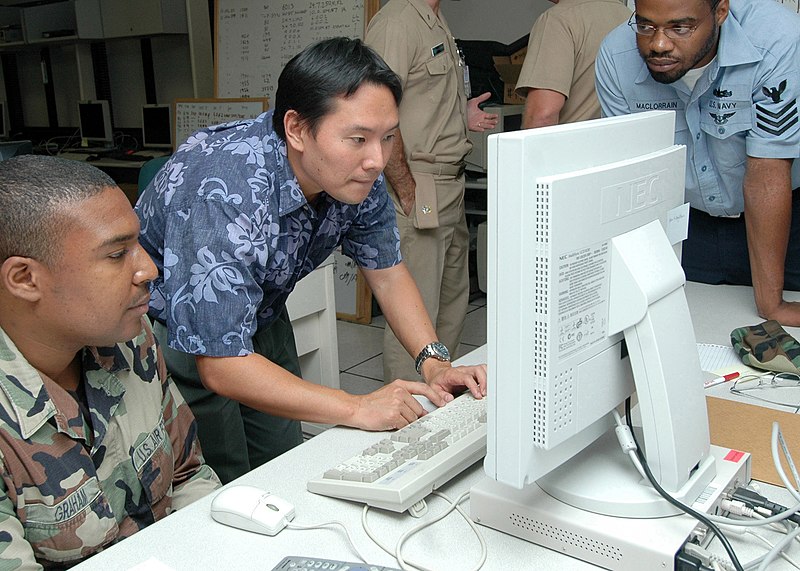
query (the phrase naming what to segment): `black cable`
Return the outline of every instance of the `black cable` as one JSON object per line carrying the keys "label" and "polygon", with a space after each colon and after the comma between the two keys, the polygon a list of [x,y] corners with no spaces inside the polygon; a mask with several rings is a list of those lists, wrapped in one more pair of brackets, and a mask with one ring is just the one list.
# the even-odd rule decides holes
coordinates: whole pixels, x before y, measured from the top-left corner
{"label": "black cable", "polygon": [[713,569],[705,565],[703,565],[701,560],[697,557],[686,552],[685,545],[677,552],[674,562],[674,571],[713,571]]}
{"label": "black cable", "polygon": [[[768,510],[773,515],[786,512],[790,509],[785,506],[772,502],[765,497],[752,490],[740,487],[731,494],[731,499],[740,501],[752,508],[763,508]],[[800,525],[800,514],[795,513],[786,519]]]}
{"label": "black cable", "polygon": [[744,571],[743,567],[736,556],[732,546],[727,538],[717,526],[703,514],[684,504],[672,496],[662,488],[653,475],[637,441],[631,419],[631,412],[630,397],[625,400],[625,408],[626,422],[631,432],[631,436],[636,446],[635,453],[638,458],[647,477],[654,489],[667,501],[687,514],[693,517],[702,523],[718,537],[736,570],[737,571]]}

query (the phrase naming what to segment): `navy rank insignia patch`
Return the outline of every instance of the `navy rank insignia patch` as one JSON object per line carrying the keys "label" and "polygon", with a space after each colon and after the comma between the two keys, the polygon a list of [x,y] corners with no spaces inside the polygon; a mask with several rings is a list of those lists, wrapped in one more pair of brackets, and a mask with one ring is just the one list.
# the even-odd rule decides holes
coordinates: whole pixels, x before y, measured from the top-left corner
{"label": "navy rank insignia patch", "polygon": [[772,105],[784,102],[782,96],[787,87],[787,81],[783,79],[777,87],[772,87],[762,86],[762,91],[765,96],[769,97],[771,101],[761,104],[755,104],[756,116],[756,126],[765,132],[777,136],[779,136],[798,123],[798,118],[797,99],[793,99],[777,109]]}
{"label": "navy rank insignia patch", "polygon": [[787,81],[783,80],[777,88],[773,87],[768,88],[766,87],[762,87],[762,90],[765,95],[771,98],[773,103],[777,103],[782,102],[781,95],[785,90],[787,86]]}

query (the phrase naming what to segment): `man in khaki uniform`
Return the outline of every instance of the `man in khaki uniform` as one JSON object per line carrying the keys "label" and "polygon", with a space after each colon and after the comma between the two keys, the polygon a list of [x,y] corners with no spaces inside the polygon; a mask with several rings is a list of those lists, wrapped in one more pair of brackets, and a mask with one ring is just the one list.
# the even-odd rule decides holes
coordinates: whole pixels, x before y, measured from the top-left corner
{"label": "man in khaki uniform", "polygon": [[595,93],[594,76],[594,63],[601,41],[613,29],[627,20],[632,12],[618,0],[550,0],[555,6],[544,12],[536,21],[531,32],[526,56],[515,90],[526,99],[522,127],[530,128],[600,118],[600,106]]}
{"label": "man in khaki uniform", "polygon": [[[468,264],[469,240],[464,207],[464,159],[471,149],[466,130],[481,131],[496,126],[497,116],[479,110],[478,104],[490,97],[488,93],[467,101],[464,68],[453,37],[439,8],[439,0],[390,0],[370,21],[365,41],[382,56],[391,69],[400,76],[403,86],[403,97],[400,107],[400,126],[391,157],[384,170],[396,211],[403,258],[418,286],[440,341],[451,351],[455,351],[459,344],[467,309],[469,292]],[[419,378],[414,363],[390,329],[386,328],[383,357],[385,380]],[[450,358],[445,354],[436,358]]]}

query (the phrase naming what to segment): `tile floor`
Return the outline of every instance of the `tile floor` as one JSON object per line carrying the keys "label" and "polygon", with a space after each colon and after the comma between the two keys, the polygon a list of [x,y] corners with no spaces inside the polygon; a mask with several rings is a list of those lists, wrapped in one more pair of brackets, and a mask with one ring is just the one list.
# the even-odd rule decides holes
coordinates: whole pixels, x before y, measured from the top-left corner
{"label": "tile floor", "polygon": [[[340,384],[342,389],[353,394],[365,394],[380,388],[383,384],[382,346],[385,323],[383,315],[373,318],[370,325],[361,325],[339,320],[337,325]],[[457,356],[461,356],[486,343],[486,296],[479,293],[470,302],[461,344]]]}

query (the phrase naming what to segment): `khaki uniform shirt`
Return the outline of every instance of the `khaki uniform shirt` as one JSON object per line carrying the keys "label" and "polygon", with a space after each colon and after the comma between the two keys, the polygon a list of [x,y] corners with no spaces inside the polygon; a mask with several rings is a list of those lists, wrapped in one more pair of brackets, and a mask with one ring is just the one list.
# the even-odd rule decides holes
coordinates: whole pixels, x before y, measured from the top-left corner
{"label": "khaki uniform shirt", "polygon": [[464,73],[453,37],[441,12],[436,16],[424,0],[390,0],[372,19],[367,29],[365,41],[382,56],[391,69],[400,76],[404,90],[400,110],[400,126],[405,146],[406,156],[413,172],[415,161],[455,164],[462,162],[471,148],[467,135],[466,91],[464,85]]}
{"label": "khaki uniform shirt", "polygon": [[547,89],[561,93],[567,98],[559,117],[559,123],[567,123],[600,117],[600,107],[595,93],[594,76],[594,62],[602,40],[613,29],[626,21],[632,12],[618,0],[561,0],[557,4],[545,11],[536,21],[531,32],[526,56],[516,87],[518,94],[525,96],[529,88]]}
{"label": "khaki uniform shirt", "polygon": [[147,319],[143,319],[143,331],[133,340],[110,347],[83,349],[83,383],[90,424],[86,420],[76,399],[30,364],[0,328],[0,544],[1,568],[11,570],[72,565],[211,492],[221,484],[213,471],[202,461],[193,414],[168,376]]}

